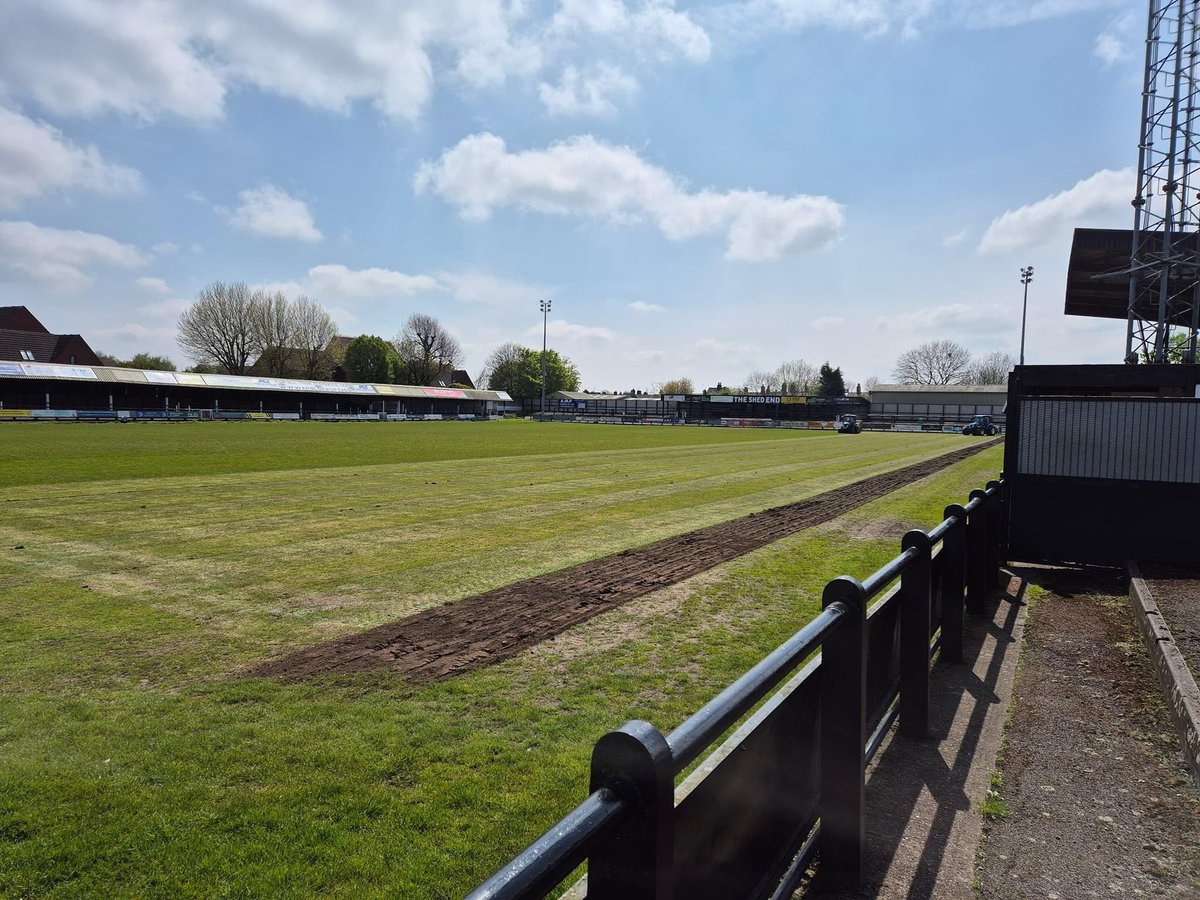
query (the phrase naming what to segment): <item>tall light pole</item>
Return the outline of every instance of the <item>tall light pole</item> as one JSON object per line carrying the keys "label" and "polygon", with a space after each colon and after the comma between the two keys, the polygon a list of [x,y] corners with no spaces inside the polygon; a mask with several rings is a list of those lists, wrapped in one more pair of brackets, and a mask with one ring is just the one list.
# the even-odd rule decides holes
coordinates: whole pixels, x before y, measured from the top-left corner
{"label": "tall light pole", "polygon": [[545,418],[546,408],[546,389],[547,367],[547,344],[546,340],[547,330],[547,317],[551,307],[551,300],[545,299],[540,301],[539,306],[540,310],[543,314],[543,346],[541,362],[542,366],[541,403],[541,409],[542,417]]}
{"label": "tall light pole", "polygon": [[1028,286],[1033,276],[1033,267],[1029,266],[1021,268],[1021,281],[1024,293],[1023,302],[1020,353],[1020,359],[1019,363],[1022,367],[1025,362],[1025,339]]}

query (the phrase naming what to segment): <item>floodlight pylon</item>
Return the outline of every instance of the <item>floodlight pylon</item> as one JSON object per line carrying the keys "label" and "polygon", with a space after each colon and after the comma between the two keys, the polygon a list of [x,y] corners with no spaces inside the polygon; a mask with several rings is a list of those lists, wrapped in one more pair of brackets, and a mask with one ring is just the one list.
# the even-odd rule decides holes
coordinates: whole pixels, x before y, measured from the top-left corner
{"label": "floodlight pylon", "polygon": [[[1197,65],[1200,48],[1200,0],[1150,0],[1148,22],[1141,124],[1129,284],[1126,362],[1196,361],[1200,313],[1200,146],[1196,132],[1200,93]],[[1180,335],[1187,335],[1186,343],[1180,344]]]}

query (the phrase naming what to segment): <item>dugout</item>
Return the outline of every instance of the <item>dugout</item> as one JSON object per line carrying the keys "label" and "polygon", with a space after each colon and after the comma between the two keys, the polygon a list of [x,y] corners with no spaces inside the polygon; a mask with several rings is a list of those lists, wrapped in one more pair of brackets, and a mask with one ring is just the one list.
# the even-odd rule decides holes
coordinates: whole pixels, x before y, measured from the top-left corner
{"label": "dugout", "polygon": [[1021,560],[1119,565],[1128,560],[1200,563],[1200,545],[1192,529],[1200,496],[1200,365],[1159,365],[1024,366],[1015,368],[1009,380],[1005,473],[1009,558]]}
{"label": "dugout", "polygon": [[100,366],[79,366],[0,361],[0,406],[6,418],[39,418],[48,413],[63,413],[52,418],[83,418],[104,416],[68,415],[122,411],[150,414],[210,411],[281,414],[291,418],[309,418],[316,414],[445,416],[493,416],[512,399],[504,392],[404,385],[335,382],[251,376],[163,372]]}

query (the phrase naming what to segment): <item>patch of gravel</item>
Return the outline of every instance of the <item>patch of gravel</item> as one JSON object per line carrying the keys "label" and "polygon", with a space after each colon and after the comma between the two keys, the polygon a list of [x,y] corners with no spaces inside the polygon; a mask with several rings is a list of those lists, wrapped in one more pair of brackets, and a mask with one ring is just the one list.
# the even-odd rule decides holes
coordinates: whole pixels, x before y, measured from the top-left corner
{"label": "patch of gravel", "polygon": [[1044,589],[1035,604],[1026,627],[1022,666],[998,789],[1010,815],[989,821],[977,870],[982,898],[1074,898],[1155,896],[1200,898],[1200,798],[1184,768],[1173,727],[1119,581],[1114,574],[1030,568],[1019,573]]}

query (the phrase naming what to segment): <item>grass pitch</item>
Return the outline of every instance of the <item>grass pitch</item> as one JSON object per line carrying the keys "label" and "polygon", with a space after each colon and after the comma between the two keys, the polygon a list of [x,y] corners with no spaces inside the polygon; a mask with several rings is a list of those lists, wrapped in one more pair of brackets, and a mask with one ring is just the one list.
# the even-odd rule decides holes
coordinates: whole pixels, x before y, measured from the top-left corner
{"label": "grass pitch", "polygon": [[999,450],[989,451],[830,524],[810,530],[600,617],[501,665],[443,683],[414,687],[387,672],[293,684],[241,677],[245,669],[275,654],[516,580],[816,493],[961,446],[961,436],[821,433],[448,422],[352,425],[219,423],[175,426],[8,426],[0,430],[0,593],[0,893],[20,896],[329,894],[452,897],[462,894],[583,797],[591,742],[629,717],[645,718],[667,731],[813,615],[824,580],[846,571],[863,575],[894,554],[903,529],[938,521],[942,508],[999,471]]}

